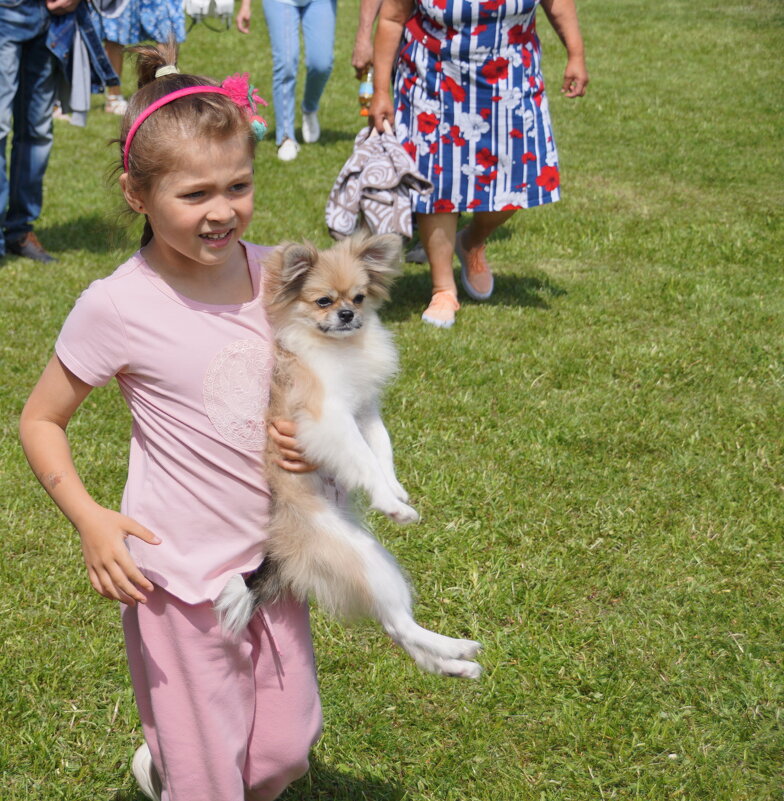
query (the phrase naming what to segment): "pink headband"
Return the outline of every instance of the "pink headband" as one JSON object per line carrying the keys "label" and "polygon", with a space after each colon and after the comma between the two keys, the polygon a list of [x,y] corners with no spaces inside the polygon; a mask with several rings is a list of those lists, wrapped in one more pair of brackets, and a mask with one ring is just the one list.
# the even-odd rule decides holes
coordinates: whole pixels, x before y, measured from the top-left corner
{"label": "pink headband", "polygon": [[266,121],[256,113],[257,104],[267,105],[266,101],[260,97],[254,87],[249,84],[247,73],[227,77],[222,83],[220,87],[205,85],[192,86],[178,89],[163,96],[151,104],[136,118],[127,135],[123,151],[123,166],[127,173],[129,165],[129,152],[133,139],[142,123],[152,114],[161,107],[179,98],[198,93],[214,93],[226,96],[247,112],[253,132],[258,140],[262,139],[267,129]]}

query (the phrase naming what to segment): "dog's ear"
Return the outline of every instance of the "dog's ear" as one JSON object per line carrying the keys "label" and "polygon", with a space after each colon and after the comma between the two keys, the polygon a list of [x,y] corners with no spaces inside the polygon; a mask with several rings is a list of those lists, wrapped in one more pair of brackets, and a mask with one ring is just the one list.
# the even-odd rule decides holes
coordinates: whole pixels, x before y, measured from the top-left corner
{"label": "dog's ear", "polygon": [[299,294],[306,278],[318,259],[317,249],[310,242],[296,243],[288,242],[281,245],[274,251],[271,261],[272,273],[275,279],[272,288],[272,303],[287,303],[295,299]]}
{"label": "dog's ear", "polygon": [[380,300],[387,300],[389,296],[389,290],[394,281],[401,274],[402,242],[401,237],[396,234],[387,234],[367,237],[363,236],[357,237],[353,243],[355,250],[355,254],[364,264],[370,278],[368,294]]}

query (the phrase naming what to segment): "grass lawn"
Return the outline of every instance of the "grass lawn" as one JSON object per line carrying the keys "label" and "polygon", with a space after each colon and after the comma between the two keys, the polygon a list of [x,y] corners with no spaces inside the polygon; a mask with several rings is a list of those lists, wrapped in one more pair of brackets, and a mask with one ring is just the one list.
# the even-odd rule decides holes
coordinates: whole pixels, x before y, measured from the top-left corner
{"label": "grass lawn", "polygon": [[[454,330],[426,328],[418,321],[429,291],[425,267],[409,264],[384,315],[400,346],[402,370],[385,403],[401,476],[424,520],[405,530],[374,517],[378,533],[410,572],[419,591],[418,618],[441,632],[483,640],[485,677],[467,684],[422,674],[370,624],[346,629],[314,613],[314,632],[326,722],[310,774],[285,793],[284,801],[593,801],[604,799],[747,801],[782,799],[784,750],[783,453],[784,215],[781,54],[784,43],[784,11],[778,0],[660,0],[579,0],[592,80],[586,99],[568,102],[556,92],[565,59],[542,13],[540,25],[562,167],[563,202],[516,215],[489,246],[498,291],[486,305],[465,302]],[[59,121],[38,234],[61,260],[47,267],[9,256],[0,267],[0,467],[2,546],[0,565],[0,797],[5,801],[142,801],[127,766],[141,735],[126,671],[117,608],[90,590],[76,537],[31,476],[17,442],[15,421],[74,299],[88,282],[111,271],[134,246],[118,221],[119,192],[106,178],[117,121],[99,111],[82,131]],[[275,160],[273,139],[260,145],[257,161],[257,212],[248,238],[265,244],[305,236],[325,246],[324,202],[360,125],[350,54],[358,0],[341,3],[335,68],[322,105],[323,138],[288,165]],[[76,460],[88,487],[102,504],[120,503],[130,420],[115,387],[92,393],[70,428]],[[195,29],[182,51],[182,68],[217,76],[248,69],[264,95],[271,98],[269,50],[260,7],[256,6],[252,36]]]}

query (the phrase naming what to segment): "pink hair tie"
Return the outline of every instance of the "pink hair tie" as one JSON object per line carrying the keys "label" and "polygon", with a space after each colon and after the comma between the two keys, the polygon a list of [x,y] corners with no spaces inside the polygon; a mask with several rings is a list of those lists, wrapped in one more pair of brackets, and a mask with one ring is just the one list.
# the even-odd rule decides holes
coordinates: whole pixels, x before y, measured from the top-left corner
{"label": "pink hair tie", "polygon": [[254,87],[249,85],[248,74],[230,76],[225,79],[220,87],[206,85],[192,86],[179,89],[165,95],[154,102],[141,112],[132,125],[126,138],[123,150],[123,164],[125,172],[128,172],[129,162],[129,152],[133,139],[142,123],[152,114],[161,107],[179,98],[200,93],[215,93],[229,97],[234,103],[244,109],[248,115],[252,129],[259,142],[267,131],[266,121],[256,113],[257,104],[267,105],[266,101],[260,97]]}

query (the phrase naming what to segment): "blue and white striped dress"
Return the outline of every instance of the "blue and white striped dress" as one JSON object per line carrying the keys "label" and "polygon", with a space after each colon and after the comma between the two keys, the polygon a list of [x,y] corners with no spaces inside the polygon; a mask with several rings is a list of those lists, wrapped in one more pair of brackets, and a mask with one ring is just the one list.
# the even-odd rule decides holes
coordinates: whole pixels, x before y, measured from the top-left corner
{"label": "blue and white striped dress", "polygon": [[432,195],[414,197],[414,210],[421,212],[490,211],[531,207],[559,200],[560,183],[557,154],[540,65],[541,50],[535,27],[535,13],[539,0],[417,0],[413,19],[406,26],[395,77],[396,132],[400,141],[417,163],[419,171],[436,186]]}

